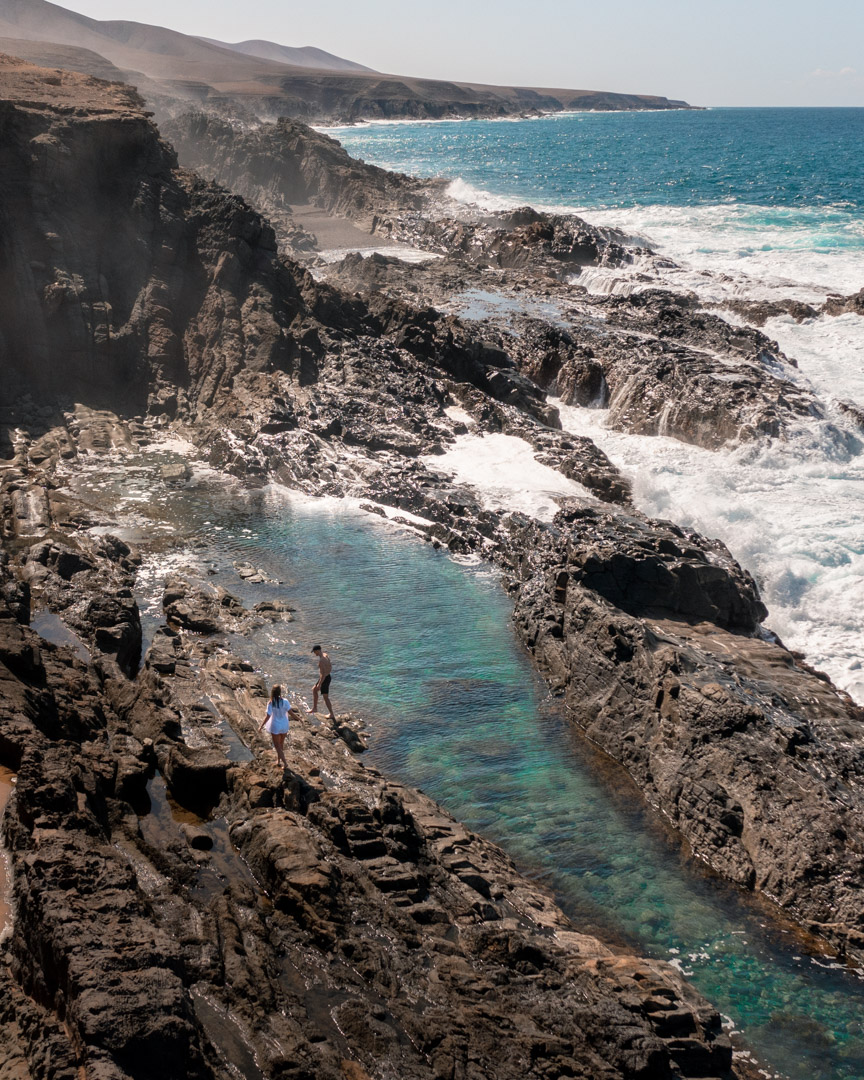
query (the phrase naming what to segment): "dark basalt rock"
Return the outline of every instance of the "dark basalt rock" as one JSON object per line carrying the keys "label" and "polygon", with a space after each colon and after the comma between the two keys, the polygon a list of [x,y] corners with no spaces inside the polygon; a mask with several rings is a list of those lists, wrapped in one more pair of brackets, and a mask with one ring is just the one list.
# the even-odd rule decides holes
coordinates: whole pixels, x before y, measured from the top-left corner
{"label": "dark basalt rock", "polygon": [[864,288],[857,293],[849,296],[831,296],[826,300],[821,309],[822,313],[834,316],[849,313],[864,315]]}
{"label": "dark basalt rock", "polygon": [[227,790],[227,775],[230,765],[222,753],[216,750],[193,750],[180,744],[172,746],[161,767],[165,779],[178,802],[187,807],[212,808]]}
{"label": "dark basalt rock", "polygon": [[751,577],[734,562],[722,542],[709,541],[669,523],[651,521],[639,515],[603,514],[591,509],[563,510],[556,518],[556,525],[567,537],[567,567],[556,578],[556,595],[565,594],[571,582],[599,594],[613,605],[633,614],[655,613],[714,623],[728,629],[753,633],[768,614]]}
{"label": "dark basalt rock", "polygon": [[[788,360],[758,331],[736,329],[667,294],[592,299],[565,282],[583,265],[615,265],[633,256],[621,234],[533,212],[455,217],[426,201],[400,216],[402,183],[370,172],[297,127],[282,126],[274,185],[287,161],[302,159],[295,182],[382,233],[452,253],[433,267],[401,269],[390,260],[347,260],[327,285],[278,255],[275,231],[240,198],[184,172],[127,92],[60,74],[43,83],[29,73],[26,94],[5,82],[0,188],[9,223],[0,242],[4,337],[11,359],[0,405],[0,507],[7,558],[0,568],[0,760],[21,770],[6,822],[21,913],[7,947],[13,996],[36,1037],[22,1036],[0,994],[2,1035],[31,1072],[82,1058],[111,1077],[151,1076],[160,1044],[162,1075],[227,1077],[243,1053],[268,1075],[333,1078],[386,1072],[420,1078],[471,1072],[497,1077],[739,1075],[716,1015],[666,966],[618,956],[578,933],[538,887],[522,881],[501,851],[468,833],[423,797],[362,768],[345,745],[354,728],[296,725],[286,772],[266,766],[269,743],[255,732],[264,694],[249,665],[195,636],[195,626],[249,632],[277,611],[245,612],[236,597],[195,582],[167,582],[165,606],[182,629],[161,628],[136,675],[140,628],[133,591],[136,557],[126,544],[87,531],[107,524],[65,489],[82,459],[108,467],[144,443],[147,424],[185,434],[208,462],[253,485],[276,479],[312,494],[357,495],[424,519],[411,525],[433,543],[497,560],[515,596],[517,628],[587,734],[624,766],[695,851],[730,879],[773,897],[798,919],[852,951],[861,948],[860,717],[849,701],[758,630],[764,611],[753,583],[721,546],[627,510],[567,499],[552,526],[482,508],[477,494],[434,469],[434,456],[470,426],[446,411],[458,403],[478,434],[501,431],[523,438],[542,459],[611,503],[627,504],[629,485],[592,442],[562,433],[545,389],[571,400],[607,399],[617,425],[717,445],[731,439],[782,435],[816,405],[786,379]],[[443,312],[452,291],[506,280],[563,307],[558,320],[518,312],[504,328]],[[27,585],[39,607],[62,614],[93,650],[87,664],[22,627]],[[202,822],[213,848],[193,847],[170,813],[157,765],[179,801],[202,807],[218,798],[230,830]],[[257,752],[254,762],[229,767],[203,697]],[[242,162],[227,134],[212,153],[233,169]],[[270,166],[270,129],[255,142],[261,171]]]}
{"label": "dark basalt rock", "polygon": [[[740,1075],[718,1017],[666,964],[617,955],[575,930],[542,889],[520,878],[503,852],[467,831],[428,799],[363,768],[339,737],[345,721],[328,730],[296,721],[284,774],[265,762],[267,741],[256,731],[264,690],[249,664],[196,651],[195,639],[163,630],[148,653],[148,663],[170,647],[176,671],[157,676],[149,665],[133,683],[107,658],[86,666],[64,648],[42,643],[0,603],[0,761],[17,769],[18,782],[2,826],[14,869],[16,919],[0,950],[0,1025],[4,1059],[25,1075],[76,1076],[82,1067],[113,1080],[153,1076],[226,1079],[251,1062],[266,1075],[304,1075],[328,1078],[371,1076],[381,1070],[429,1080],[470,1063],[481,1076],[544,1078],[551,1074],[596,1077]],[[185,703],[206,692],[217,710],[256,750],[255,760],[232,768],[215,746],[189,748],[172,716],[206,743],[206,730]],[[151,770],[158,761],[176,801],[199,808],[221,796],[225,822],[196,824],[155,813],[162,795]],[[96,582],[110,556],[97,551],[81,586]]]}
{"label": "dark basalt rock", "polygon": [[691,849],[723,875],[746,888],[760,890],[840,948],[858,951],[864,941],[861,865],[854,840],[864,803],[860,779],[864,765],[864,712],[771,638],[749,634],[765,613],[752,582],[719,546],[673,528],[667,535],[654,523],[563,511],[545,534],[533,526],[515,544],[515,625],[554,688],[564,696],[572,720],[611,757],[626,767],[648,798],[686,838]]}

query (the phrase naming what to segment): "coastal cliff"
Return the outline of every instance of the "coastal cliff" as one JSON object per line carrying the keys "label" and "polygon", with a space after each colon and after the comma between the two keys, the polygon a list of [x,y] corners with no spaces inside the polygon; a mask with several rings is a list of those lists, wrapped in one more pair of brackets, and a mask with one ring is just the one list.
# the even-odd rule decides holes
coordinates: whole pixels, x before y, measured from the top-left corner
{"label": "coastal cliff", "polygon": [[[181,167],[135,96],[121,86],[6,60],[2,65],[2,344],[9,374],[0,391],[3,545],[1,763],[19,774],[3,823],[18,910],[0,962],[7,1055],[0,1076],[146,1076],[157,1058],[166,1075],[375,1076],[378,1064],[401,1076],[744,1076],[712,1011],[669,966],[618,954],[578,931],[540,888],[523,880],[500,849],[469,833],[423,796],[364,768],[351,753],[363,740],[350,726],[299,725],[284,775],[266,764],[253,719],[262,704],[262,682],[236,648],[214,650],[209,635],[254,633],[263,619],[165,574],[165,623],[145,649],[134,592],[139,557],[110,518],[68,492],[69,471],[138,454],[157,433],[184,437],[210,466],[253,486],[273,479],[311,495],[355,496],[377,513],[401,511],[418,534],[456,553],[476,553],[500,566],[516,605],[516,626],[576,724],[624,768],[696,855],[737,885],[760,891],[807,927],[852,954],[862,951],[862,716],[852,703],[761,629],[765,611],[753,581],[721,545],[633,511],[628,482],[592,441],[565,433],[545,390],[613,395],[619,425],[648,431],[673,414],[679,436],[709,445],[786,426],[814,402],[772,382],[790,363],[768,339],[659,296],[629,299],[576,296],[569,314],[586,318],[584,337],[523,309],[508,326],[462,319],[445,301],[458,289],[530,287],[547,302],[561,299],[581,270],[635,257],[620,233],[529,211],[458,218],[439,193],[352,162],[325,138],[284,123],[256,138],[198,120],[180,131],[180,162],[194,151],[195,123],[217,133],[207,162],[222,183],[254,139],[246,192],[256,206]],[[280,236],[260,214],[272,199],[288,224],[295,204],[313,200],[378,234],[439,248],[443,258],[420,268],[381,255],[307,269],[279,254]],[[446,467],[447,452],[469,433],[521,442],[561,485],[551,521],[490,505]],[[60,618],[89,655],[47,642],[27,625],[39,610]],[[248,750],[232,759],[212,732],[218,719]],[[741,379],[716,381],[712,409],[701,407],[708,379],[734,362]],[[608,316],[608,334],[590,334],[597,310]]]}
{"label": "coastal cliff", "polygon": [[[322,367],[365,380],[370,362],[392,375],[392,399],[353,420],[337,381],[329,391],[361,446],[378,449],[398,401],[417,419],[441,393],[428,371],[450,369],[483,384],[492,360],[453,323],[440,357],[427,360],[388,341],[378,315],[276,257],[273,233],[242,201],[182,171],[132,95],[118,87],[9,62],[3,64],[3,278],[9,299],[2,328],[8,370],[3,402],[0,761],[18,780],[3,819],[15,915],[0,948],[2,1076],[12,1078],[272,1075],[363,1078],[390,1069],[404,1076],[732,1076],[731,1050],[716,1013],[669,966],[618,954],[574,927],[542,890],[522,879],[501,851],[463,828],[427,798],[364,768],[349,749],[351,730],[305,722],[294,727],[287,771],[268,766],[255,723],[264,688],[244,658],[213,651],[201,633],[220,634],[244,615],[235,602],[200,618],[187,584],[165,596],[166,618],[138,668],[143,636],[133,591],[140,557],[111,534],[111,521],[63,490],[57,471],[134,452],[147,435],[144,419],[177,417],[219,456],[246,423],[277,441],[317,414],[326,431]],[[27,625],[46,611],[75,633],[70,645],[53,644]],[[214,733],[213,710],[249,749],[227,757]],[[403,333],[412,313],[395,308],[391,323]],[[310,476],[320,467],[320,451],[306,454]],[[301,435],[323,447],[327,436]]]}

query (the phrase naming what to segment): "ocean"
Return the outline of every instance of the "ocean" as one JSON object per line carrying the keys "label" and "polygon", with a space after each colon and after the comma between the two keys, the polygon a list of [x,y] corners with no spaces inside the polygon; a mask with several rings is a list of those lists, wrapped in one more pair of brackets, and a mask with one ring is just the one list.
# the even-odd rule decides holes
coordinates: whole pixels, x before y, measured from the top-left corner
{"label": "ocean", "polygon": [[[624,269],[589,269],[573,281],[595,293],[623,294],[658,286],[693,292],[707,304],[726,300],[794,298],[818,305],[831,293],[853,294],[864,285],[864,109],[720,109],[688,112],[576,113],[513,121],[394,122],[328,130],[356,157],[412,175],[447,177],[452,197],[496,210],[526,204],[549,211],[577,213],[592,223],[617,227],[675,264],[669,268],[649,259]],[[757,579],[770,612],[766,625],[864,704],[864,435],[836,405],[840,399],[864,405],[864,318],[852,313],[795,322],[788,314],[769,319],[762,330],[799,364],[798,380],[813,389],[826,407],[826,419],[802,421],[786,440],[768,439],[711,452],[667,438],[634,436],[609,429],[602,409],[564,408],[561,419],[566,429],[591,436],[632,479],[639,508],[721,539]]]}

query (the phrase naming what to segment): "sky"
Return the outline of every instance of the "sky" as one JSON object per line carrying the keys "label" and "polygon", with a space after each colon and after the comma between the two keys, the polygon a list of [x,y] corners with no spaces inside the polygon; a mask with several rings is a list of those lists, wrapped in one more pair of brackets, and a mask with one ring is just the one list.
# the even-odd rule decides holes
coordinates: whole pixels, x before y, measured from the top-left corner
{"label": "sky", "polygon": [[69,0],[61,5],[98,19],[131,19],[230,42],[260,37],[293,46],[313,45],[384,72],[477,82],[658,94],[708,106],[780,105],[864,105],[864,0],[613,0],[439,0],[420,4],[409,0],[307,0],[304,4],[282,0],[84,0]]}

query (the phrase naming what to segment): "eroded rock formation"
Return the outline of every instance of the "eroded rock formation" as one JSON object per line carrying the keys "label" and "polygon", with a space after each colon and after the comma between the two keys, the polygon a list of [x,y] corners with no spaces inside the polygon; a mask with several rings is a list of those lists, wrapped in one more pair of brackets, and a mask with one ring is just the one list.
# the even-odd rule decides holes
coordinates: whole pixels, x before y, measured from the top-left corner
{"label": "eroded rock formation", "polygon": [[[15,921],[0,950],[0,1076],[7,1077],[199,1077],[260,1076],[362,1078],[390,1073],[418,1078],[448,1076],[716,1077],[738,1075],[718,1016],[669,966],[614,953],[573,926],[545,893],[521,878],[503,852],[461,826],[429,799],[363,767],[348,747],[362,748],[362,738],[348,723],[295,722],[286,770],[276,770],[256,729],[266,693],[251,664],[207,644],[241,614],[230,596],[208,610],[209,626],[159,630],[137,675],[122,670],[96,624],[74,623],[93,651],[88,660],[28,629],[30,579],[37,602],[64,611],[67,577],[74,581],[80,605],[95,600],[135,557],[124,544],[105,535],[100,544],[34,563],[26,548],[0,569],[0,759],[17,772],[17,783],[2,824],[13,870]],[[163,599],[175,626],[180,605],[195,606],[201,587],[174,579]],[[57,515],[74,513],[68,498],[47,503],[46,531],[56,538],[65,531]],[[218,726],[230,726],[252,751],[227,759]],[[4,520],[8,539],[20,529],[7,500]],[[29,484],[48,479],[30,464]]]}
{"label": "eroded rock formation", "polygon": [[[425,271],[357,257],[336,268],[330,285],[278,254],[274,230],[240,198],[185,171],[126,89],[11,62],[3,66],[0,271],[4,288],[2,416],[2,762],[20,771],[6,819],[20,909],[1,974],[11,1076],[147,1076],[158,1048],[166,1075],[223,1076],[231,1066],[294,1076],[373,1076],[376,1060],[402,1076],[719,1076],[730,1064],[716,1016],[665,967],[616,956],[579,936],[545,895],[522,882],[499,850],[468,834],[429,801],[360,767],[346,751],[347,732],[302,728],[287,777],[220,752],[200,682],[218,685],[218,716],[258,754],[250,717],[260,706],[260,687],[240,656],[217,661],[205,638],[291,612],[255,612],[186,579],[165,582],[166,627],[157,632],[139,673],[140,621],[130,590],[137,556],[57,481],[86,462],[134,452],[156,427],[182,433],[209,463],[251,484],[274,478],[313,494],[355,495],[413,515],[411,526],[434,543],[496,560],[508,573],[519,629],[581,728],[623,765],[694,850],[733,882],[760,890],[849,951],[862,949],[859,716],[851,703],[760,630],[764,611],[753,583],[722,546],[632,512],[627,481],[591,442],[564,434],[544,391],[616,395],[620,426],[674,432],[706,445],[783,430],[813,406],[783,375],[787,363],[757,331],[742,331],[665,298],[577,298],[561,320],[517,313],[507,326],[461,318],[440,299],[449,286],[506,285],[542,284],[544,304],[559,305],[576,269],[630,257],[619,236],[570,219],[521,214],[463,220],[406,215],[402,233],[453,251]],[[443,449],[468,432],[516,436],[546,464],[584,485],[549,525],[490,507],[434,464]],[[373,177],[283,126],[309,171],[302,184],[359,219],[389,193]],[[73,627],[86,656],[44,643],[26,626],[32,601]],[[160,775],[179,803],[195,802],[200,821],[168,822]],[[339,782],[333,791],[319,779],[322,755]],[[215,805],[230,834],[204,820]],[[200,874],[208,858],[222,881]],[[185,466],[164,481],[184,483]]]}

